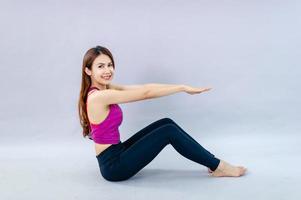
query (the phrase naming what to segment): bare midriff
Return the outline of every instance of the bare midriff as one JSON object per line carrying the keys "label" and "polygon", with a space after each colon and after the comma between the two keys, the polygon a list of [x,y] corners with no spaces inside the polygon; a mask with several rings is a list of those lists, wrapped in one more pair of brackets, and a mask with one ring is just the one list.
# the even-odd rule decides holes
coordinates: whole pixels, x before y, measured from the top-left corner
{"label": "bare midriff", "polygon": [[95,143],[95,147],[96,155],[100,155],[99,154],[113,144],[101,144]]}

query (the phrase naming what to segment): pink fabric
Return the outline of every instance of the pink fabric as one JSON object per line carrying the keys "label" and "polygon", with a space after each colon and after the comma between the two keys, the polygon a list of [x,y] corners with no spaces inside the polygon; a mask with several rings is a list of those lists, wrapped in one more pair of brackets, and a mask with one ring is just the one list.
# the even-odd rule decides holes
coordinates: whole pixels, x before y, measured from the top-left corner
{"label": "pink fabric", "polygon": [[[121,109],[118,104],[110,104],[109,107],[109,112],[107,116],[101,123],[97,124],[90,123],[91,133],[91,137],[95,143],[104,144],[118,144],[120,140],[119,126],[121,125],[123,118],[123,114]],[[98,90],[100,90],[99,89],[95,87],[91,87],[88,92],[94,89],[94,88]]]}

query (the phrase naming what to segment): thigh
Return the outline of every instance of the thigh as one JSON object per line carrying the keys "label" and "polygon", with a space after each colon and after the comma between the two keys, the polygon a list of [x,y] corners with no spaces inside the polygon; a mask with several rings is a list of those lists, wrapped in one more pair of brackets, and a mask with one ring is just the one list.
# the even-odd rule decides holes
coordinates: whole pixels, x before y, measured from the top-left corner
{"label": "thigh", "polygon": [[154,159],[166,145],[171,144],[169,139],[171,134],[174,134],[175,131],[179,131],[179,129],[173,124],[168,123],[158,127],[152,130],[133,144],[128,148],[123,151],[119,156],[119,160],[121,165],[125,166],[126,174],[127,172],[128,177],[135,175],[139,171]]}
{"label": "thigh", "polygon": [[172,122],[174,121],[169,118],[163,118],[161,119],[156,121],[145,127],[139,131],[135,133],[135,134],[125,141],[123,143],[126,148],[128,148],[138,141],[140,139],[149,133],[153,130],[161,126],[170,123],[174,123]]}

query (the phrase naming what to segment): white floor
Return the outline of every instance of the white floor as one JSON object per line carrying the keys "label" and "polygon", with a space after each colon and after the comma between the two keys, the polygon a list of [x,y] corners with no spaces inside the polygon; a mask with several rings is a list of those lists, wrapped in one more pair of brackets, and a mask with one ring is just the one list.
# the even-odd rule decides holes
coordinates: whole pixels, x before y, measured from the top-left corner
{"label": "white floor", "polygon": [[265,199],[300,199],[301,195],[298,189],[300,185],[300,173],[298,169],[301,159],[299,154],[301,149],[300,144],[301,138],[296,131],[279,133],[285,129],[272,131],[273,126],[258,130],[245,130],[241,129],[231,128],[223,130],[223,134],[192,135],[200,144],[217,156],[233,164],[242,165],[248,167],[248,172],[245,176],[238,178],[231,178],[227,177],[217,178],[208,176],[206,167],[193,162],[181,156],[169,145],[148,165],[131,179],[121,182],[107,182],[100,174],[92,142],[76,137],[73,140],[69,138],[48,139],[46,140],[41,138],[29,141],[2,144],[0,148],[1,157],[0,174],[0,200],[31,199],[55,200],[64,199],[107,199],[158,199],[166,198],[175,200],[184,198],[195,199],[250,199],[254,200]]}

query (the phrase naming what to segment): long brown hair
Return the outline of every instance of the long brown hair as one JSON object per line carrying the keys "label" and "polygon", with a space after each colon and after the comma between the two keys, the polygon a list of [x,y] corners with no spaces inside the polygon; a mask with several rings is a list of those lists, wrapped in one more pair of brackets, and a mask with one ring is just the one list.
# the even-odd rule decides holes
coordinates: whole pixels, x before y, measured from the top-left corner
{"label": "long brown hair", "polygon": [[[88,91],[91,86],[91,79],[89,75],[85,73],[85,67],[86,67],[91,70],[92,70],[92,65],[96,57],[97,57],[102,54],[104,54],[110,57],[111,61],[112,61],[113,67],[115,70],[115,65],[113,57],[111,52],[105,47],[99,46],[95,46],[97,47],[90,48],[85,54],[83,59],[82,68],[82,76],[81,87],[78,104],[78,111],[79,115],[80,123],[83,129],[83,137],[90,136],[90,131],[91,133],[86,107],[86,103]],[[108,85],[107,88],[108,90]]]}

